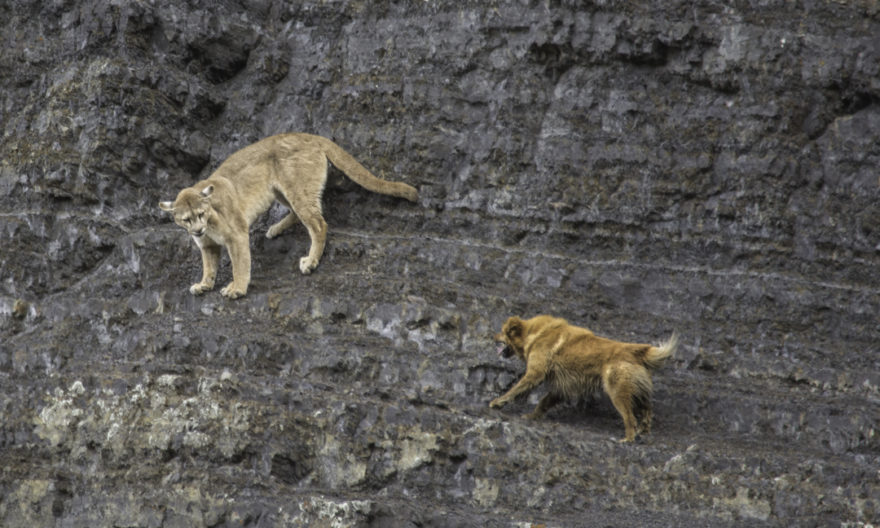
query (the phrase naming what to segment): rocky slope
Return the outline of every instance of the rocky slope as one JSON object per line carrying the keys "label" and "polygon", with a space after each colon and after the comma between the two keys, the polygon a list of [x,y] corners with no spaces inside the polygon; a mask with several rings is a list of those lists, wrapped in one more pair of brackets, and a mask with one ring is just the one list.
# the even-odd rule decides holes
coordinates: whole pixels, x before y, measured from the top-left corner
{"label": "rocky slope", "polygon": [[[873,2],[423,2],[251,2],[68,0],[48,2],[13,0],[0,6],[0,280],[0,526],[22,526],[671,526],[866,525],[880,518],[880,187],[880,16]],[[323,204],[331,232],[324,260],[310,277],[296,271],[309,239],[302,227],[269,242],[262,233],[285,212],[276,206],[252,231],[253,282],[246,298],[228,302],[216,291],[195,298],[186,291],[201,273],[197,249],[155,204],[210,173],[228,154],[264,136],[290,130],[330,136],[376,173],[420,188],[419,205],[368,193],[333,170]],[[623,424],[604,396],[558,408],[536,423],[519,418],[540,396],[496,412],[486,405],[519,377],[523,366],[497,357],[490,336],[507,316],[554,313],[612,338],[657,342],[677,329],[683,342],[675,361],[655,375],[655,430],[634,445],[617,444]],[[218,284],[231,278],[225,255]]]}

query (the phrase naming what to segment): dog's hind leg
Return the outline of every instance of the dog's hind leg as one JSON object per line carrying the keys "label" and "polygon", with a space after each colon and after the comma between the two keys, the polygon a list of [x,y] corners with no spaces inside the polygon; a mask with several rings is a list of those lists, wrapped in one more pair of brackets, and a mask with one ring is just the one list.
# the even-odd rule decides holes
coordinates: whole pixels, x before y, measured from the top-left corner
{"label": "dog's hind leg", "polygon": [[650,399],[637,398],[637,409],[640,416],[638,431],[638,434],[647,434],[651,432],[652,422],[652,404]]}
{"label": "dog's hind leg", "polygon": [[645,434],[650,433],[652,424],[653,411],[652,404],[652,383],[650,373],[644,367],[632,367],[632,375],[633,401],[635,408],[635,412],[638,417],[638,434]]}
{"label": "dog's hind leg", "polygon": [[611,397],[612,402],[615,407],[623,418],[625,429],[625,436],[620,442],[630,442],[634,441],[636,434],[636,420],[632,410],[632,401],[631,396],[625,393],[627,391],[619,391]]}
{"label": "dog's hind leg", "polygon": [[526,414],[522,417],[530,419],[537,419],[542,417],[550,408],[554,406],[562,400],[562,396],[552,391],[546,394],[539,402],[535,409],[530,413]]}
{"label": "dog's hind leg", "polygon": [[624,363],[606,367],[603,373],[603,388],[610,398],[612,403],[623,419],[625,428],[625,437],[620,441],[631,442],[635,440],[637,422],[633,410],[633,398],[630,365]]}

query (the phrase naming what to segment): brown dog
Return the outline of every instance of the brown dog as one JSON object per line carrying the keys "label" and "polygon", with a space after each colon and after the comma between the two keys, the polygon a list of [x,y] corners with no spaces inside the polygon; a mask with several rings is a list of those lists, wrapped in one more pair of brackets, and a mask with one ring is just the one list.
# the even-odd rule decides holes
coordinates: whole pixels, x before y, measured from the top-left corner
{"label": "brown dog", "polygon": [[[519,395],[527,393],[546,380],[550,386],[549,391],[540,401],[534,411],[525,417],[538,419],[550,408],[564,398],[571,399],[594,392],[602,387],[623,419],[625,428],[624,442],[632,442],[637,434],[650,432],[652,413],[651,395],[652,385],[650,371],[660,366],[665,360],[673,355],[677,346],[677,338],[675,334],[664,344],[658,347],[645,344],[624,343],[596,336],[589,330],[572,325],[563,319],[542,315],[526,320],[510,316],[494,339],[504,345],[498,350],[502,357],[509,357],[514,354],[526,362],[526,373],[507,393],[493,400],[489,407],[500,408]],[[640,414],[640,421],[636,421],[636,413]]]}

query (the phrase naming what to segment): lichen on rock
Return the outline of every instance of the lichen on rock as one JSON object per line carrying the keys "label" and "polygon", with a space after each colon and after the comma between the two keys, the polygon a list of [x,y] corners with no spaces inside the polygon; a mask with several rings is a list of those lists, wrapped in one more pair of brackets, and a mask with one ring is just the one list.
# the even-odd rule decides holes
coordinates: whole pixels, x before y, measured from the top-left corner
{"label": "lichen on rock", "polygon": [[[880,453],[877,425],[880,264],[880,106],[877,8],[866,2],[729,4],[675,0],[664,3],[495,2],[219,2],[10,1],[0,8],[0,334],[0,526],[449,526],[609,525],[770,526],[785,524],[867,525],[877,519]],[[215,290],[197,298],[186,290],[200,274],[199,251],[155,205],[209,174],[231,153],[268,135],[294,130],[331,137],[377,175],[418,187],[418,205],[368,193],[331,168],[322,206],[330,232],[322,264],[306,278],[295,267],[310,242],[303,228],[268,241],[264,231],[288,212],[278,204],[252,227],[252,285],[246,297],[230,303]],[[656,342],[677,330],[683,338],[678,357],[654,375],[655,428],[633,445],[618,445],[621,423],[603,396],[562,405],[537,422],[519,418],[532,400],[497,412],[486,405],[522,376],[522,364],[497,357],[492,336],[509,315],[555,314],[604,336],[634,342]],[[231,278],[228,257],[222,257],[217,290]]]}

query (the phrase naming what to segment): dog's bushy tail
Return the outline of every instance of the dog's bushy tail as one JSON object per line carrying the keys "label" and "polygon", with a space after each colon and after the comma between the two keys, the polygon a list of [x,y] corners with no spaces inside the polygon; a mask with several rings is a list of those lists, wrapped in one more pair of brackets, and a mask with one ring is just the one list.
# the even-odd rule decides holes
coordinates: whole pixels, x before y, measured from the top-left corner
{"label": "dog's bushy tail", "polygon": [[674,332],[669,339],[658,347],[652,346],[646,353],[643,360],[646,367],[650,369],[656,369],[663,365],[667,359],[673,357],[678,346],[678,334]]}

